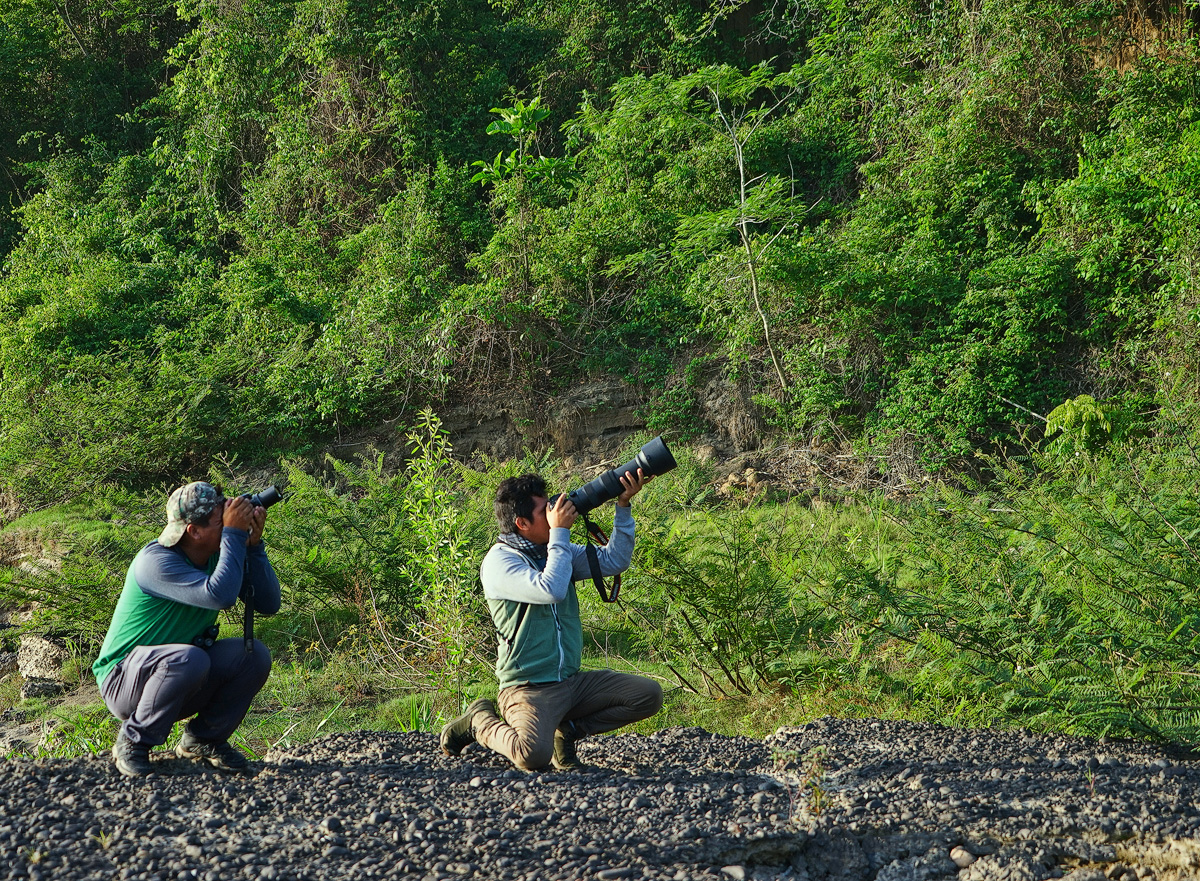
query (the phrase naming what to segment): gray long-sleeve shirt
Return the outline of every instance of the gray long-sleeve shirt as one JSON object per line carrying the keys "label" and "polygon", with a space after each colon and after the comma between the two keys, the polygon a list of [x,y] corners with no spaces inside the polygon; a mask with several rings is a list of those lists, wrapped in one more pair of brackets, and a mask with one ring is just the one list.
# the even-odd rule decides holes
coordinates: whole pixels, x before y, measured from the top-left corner
{"label": "gray long-sleeve shirt", "polygon": [[99,684],[136,645],[188,644],[216,621],[218,610],[232,607],[248,585],[253,585],[255,610],[264,615],[276,614],[280,606],[280,585],[262,545],[247,548],[248,531],[226,526],[222,531],[221,547],[216,558],[203,567],[196,566],[180,549],[164,547],[155,540],[142,548],[130,567],[108,631],[92,669]]}
{"label": "gray long-sleeve shirt", "polygon": [[221,546],[216,563],[210,572],[196,566],[178,548],[161,546],[156,540],[145,546],[132,563],[132,574],[138,586],[148,595],[206,609],[222,610],[232,607],[244,589],[243,570],[245,564],[248,583],[254,586],[254,606],[256,611],[270,616],[278,612],[280,605],[280,585],[261,542],[253,547],[247,547],[248,532],[226,526],[222,531]]}
{"label": "gray long-sleeve shirt", "polygon": [[[566,596],[571,582],[592,577],[585,546],[571,543],[569,528],[551,528],[546,567],[540,571],[520,552],[502,543],[495,544],[485,556],[480,573],[486,598],[537,604],[560,603]],[[606,577],[625,571],[630,565],[634,543],[634,522],[630,507],[616,506],[612,534],[607,545],[596,550],[601,572]]]}

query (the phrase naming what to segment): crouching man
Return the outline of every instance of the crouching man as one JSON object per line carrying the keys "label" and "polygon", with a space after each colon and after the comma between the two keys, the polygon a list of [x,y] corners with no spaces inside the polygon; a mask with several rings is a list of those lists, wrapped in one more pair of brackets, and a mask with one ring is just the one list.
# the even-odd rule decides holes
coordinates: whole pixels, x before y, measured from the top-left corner
{"label": "crouching man", "polygon": [[[581,672],[582,630],[575,581],[592,577],[584,546],[570,542],[570,529],[579,513],[565,494],[550,508],[543,478],[529,474],[501,482],[493,505],[501,533],[481,565],[481,580],[499,638],[497,667],[499,714],[491,700],[478,700],[441,732],[441,747],[447,755],[456,755],[475,741],[507,757],[522,770],[536,770],[552,764],[559,769],[579,768],[574,744],[582,737],[606,732],[656,714],[663,704],[660,684],[644,677],[607,670]],[[601,571],[607,577],[624,571],[630,564],[634,543],[634,525],[629,502],[648,480],[639,468],[637,475],[622,474],[611,541],[597,552]]]}
{"label": "crouching man", "polygon": [[249,649],[242,637],[215,640],[218,610],[231,608],[239,597],[253,592],[253,609],[263,614],[274,614],[280,607],[280,586],[261,541],[267,511],[244,498],[225,499],[215,486],[196,481],[173,491],[167,504],[167,525],[157,540],[150,542],[134,557],[99,655],[92,668],[107,708],[122,722],[112,754],[118,771],[130,777],[151,773],[150,749],[164,743],[176,721],[193,717],[183,730],[176,752],[179,756],[204,761],[226,771],[244,771],[247,758],[228,742],[270,674],[271,658],[266,645],[255,639]]}

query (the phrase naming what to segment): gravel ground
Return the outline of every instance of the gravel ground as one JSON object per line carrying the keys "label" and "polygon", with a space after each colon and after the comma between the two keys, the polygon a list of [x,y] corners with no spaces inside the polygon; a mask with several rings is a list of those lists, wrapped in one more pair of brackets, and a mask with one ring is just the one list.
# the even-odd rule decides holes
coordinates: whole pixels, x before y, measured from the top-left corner
{"label": "gravel ground", "polygon": [[475,745],[456,760],[442,757],[434,735],[354,732],[268,755],[252,777],[229,776],[168,756],[155,759],[162,772],[137,781],[120,777],[107,758],[10,763],[0,778],[0,879],[334,879],[812,879],[902,881],[958,877],[963,880],[1068,878],[1074,881],[1200,878],[1200,764],[1147,745],[888,722],[823,720],[757,740],[712,735],[699,729],[668,729],[651,736],[622,735],[585,740],[578,749],[587,771],[525,774]]}

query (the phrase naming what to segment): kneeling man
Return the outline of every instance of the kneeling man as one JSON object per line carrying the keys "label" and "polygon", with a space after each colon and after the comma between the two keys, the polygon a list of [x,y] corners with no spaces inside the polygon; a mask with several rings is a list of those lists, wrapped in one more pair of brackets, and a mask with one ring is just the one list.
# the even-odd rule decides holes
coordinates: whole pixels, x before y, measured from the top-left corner
{"label": "kneeling man", "polygon": [[[574,742],[583,737],[609,731],[653,715],[662,707],[663,693],[658,683],[648,678],[607,670],[581,672],[582,630],[575,581],[592,577],[584,546],[570,542],[570,529],[579,513],[565,494],[550,508],[544,480],[533,473],[501,482],[493,505],[501,533],[481,565],[481,580],[499,638],[497,667],[499,714],[491,700],[479,700],[441,732],[441,747],[447,755],[458,755],[469,743],[477,741],[503,755],[525,771],[552,765],[560,769],[579,768]],[[602,574],[609,577],[628,569],[634,544],[634,525],[629,501],[648,480],[639,468],[636,475],[622,474],[611,541],[597,553]]]}
{"label": "kneeling man", "polygon": [[130,777],[151,773],[149,749],[165,743],[175,722],[190,717],[176,750],[179,756],[206,761],[223,770],[241,771],[248,767],[246,757],[228,742],[270,674],[271,656],[265,645],[256,639],[248,646],[242,637],[215,640],[218,610],[231,608],[240,596],[250,597],[257,612],[273,615],[280,607],[280,586],[261,541],[267,511],[240,497],[228,500],[211,484],[196,481],[173,491],[167,504],[167,528],[134,557],[99,655],[92,668],[107,708],[122,722],[112,754],[119,772]]}

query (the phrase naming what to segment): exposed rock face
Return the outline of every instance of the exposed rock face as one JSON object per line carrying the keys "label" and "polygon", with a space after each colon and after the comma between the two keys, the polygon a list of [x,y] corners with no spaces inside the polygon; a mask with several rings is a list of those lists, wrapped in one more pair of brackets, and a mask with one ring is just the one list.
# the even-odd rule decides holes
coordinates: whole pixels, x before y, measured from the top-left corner
{"label": "exposed rock face", "polygon": [[64,641],[30,634],[21,635],[17,658],[17,667],[24,680],[21,690],[21,698],[51,697],[62,693],[66,687],[63,677],[63,666],[71,655]]}
{"label": "exposed rock face", "polygon": [[22,682],[21,693],[21,699],[26,700],[42,697],[55,697],[63,693],[67,687],[65,683],[59,679],[35,678],[27,678]]}
{"label": "exposed rock face", "polygon": [[[0,676],[9,674],[8,664],[13,662],[26,681],[22,690],[23,698],[61,692],[61,666],[68,656],[65,645],[38,637],[27,635],[21,637],[18,651],[10,662],[0,653]],[[61,567],[61,547],[41,530],[10,530],[0,534],[0,568],[10,567],[26,575],[40,576],[59,571]],[[0,631],[29,621],[33,614],[34,607],[27,605],[20,608],[0,608]]]}
{"label": "exposed rock face", "polygon": [[25,634],[20,639],[18,654],[18,667],[21,675],[27,679],[62,680],[62,665],[69,659],[70,653],[65,643],[57,639]]}
{"label": "exposed rock face", "polygon": [[[574,386],[551,398],[477,402],[444,411],[440,416],[459,456],[466,457],[479,453],[494,457],[518,456],[527,448],[553,448],[557,454],[580,460],[606,460],[627,444],[630,436],[647,431],[646,421],[641,412],[647,397],[635,387],[616,379],[603,379]],[[714,378],[697,392],[697,409],[727,456],[759,448],[766,427],[746,388],[722,378]],[[710,454],[716,448],[709,443]]]}
{"label": "exposed rock face", "polygon": [[699,410],[704,419],[710,424],[716,427],[725,444],[736,452],[742,452],[758,449],[766,433],[767,426],[757,406],[753,403],[749,388],[744,384],[734,383],[722,377],[710,379],[699,396]]}
{"label": "exposed rock face", "polygon": [[560,455],[583,454],[608,454],[630,435],[645,430],[645,421],[636,413],[643,400],[630,385],[614,380],[603,380],[574,387],[551,399],[524,398],[519,400],[478,402],[448,410],[441,415],[443,424],[451,438],[456,454],[465,458],[479,453],[493,457],[519,456],[526,447],[553,447]]}

